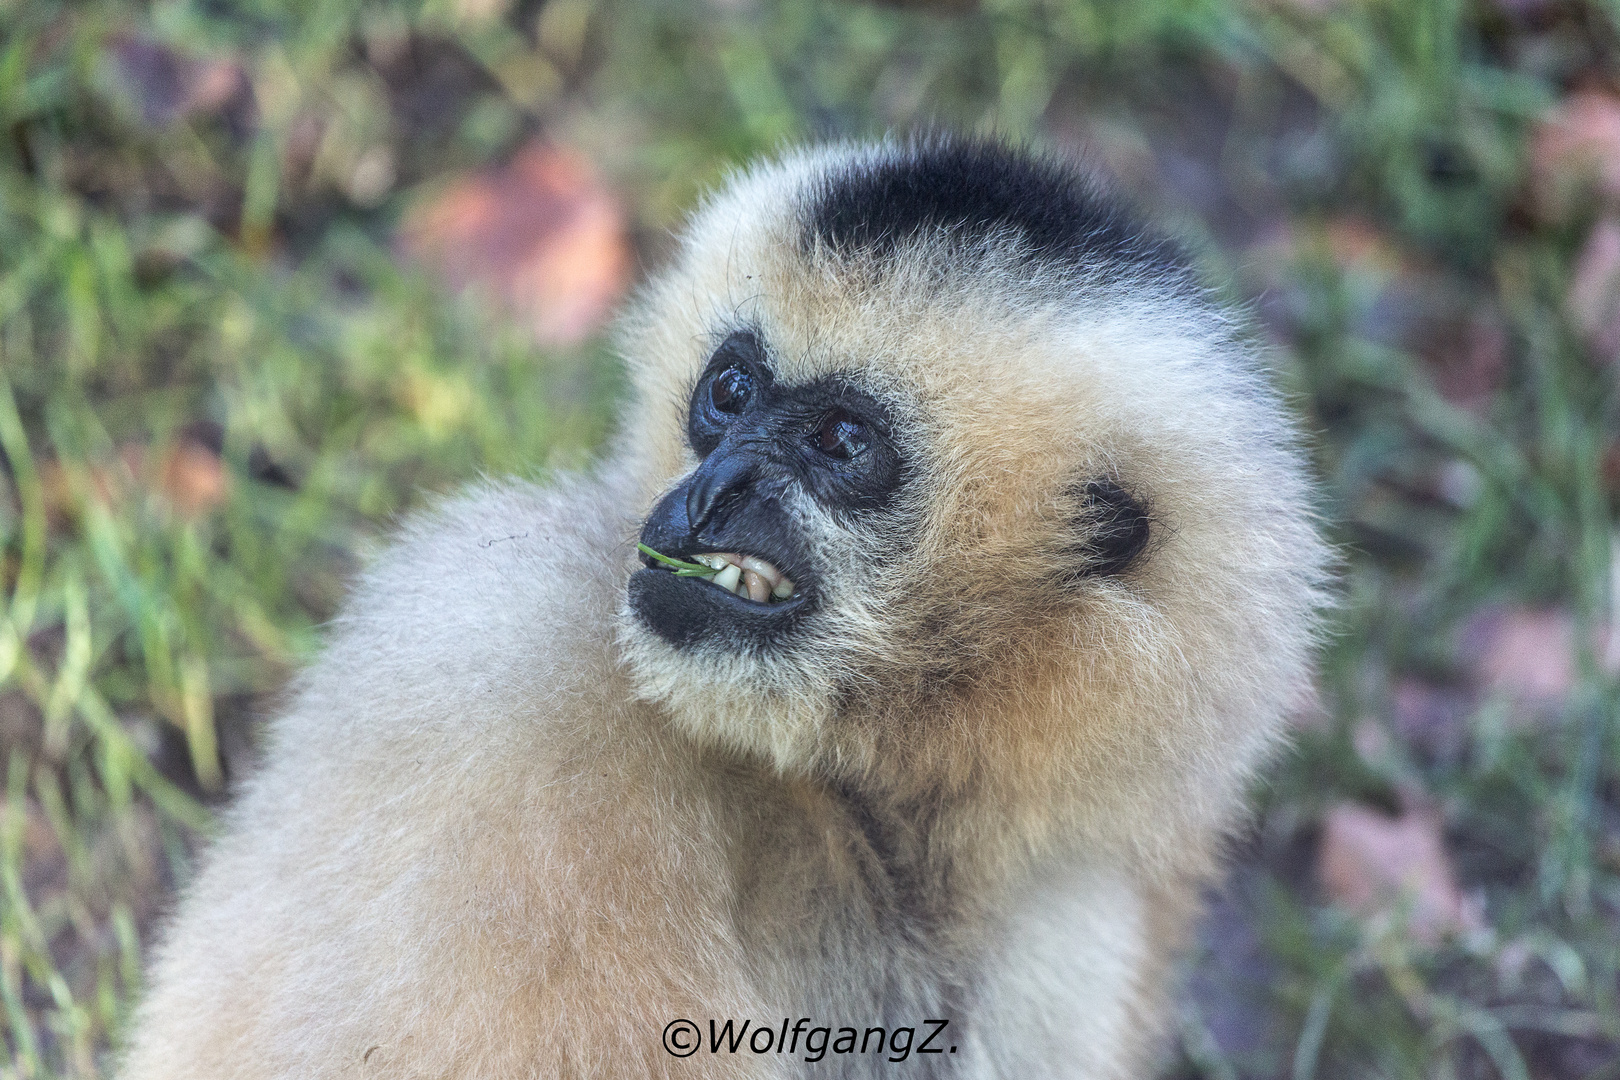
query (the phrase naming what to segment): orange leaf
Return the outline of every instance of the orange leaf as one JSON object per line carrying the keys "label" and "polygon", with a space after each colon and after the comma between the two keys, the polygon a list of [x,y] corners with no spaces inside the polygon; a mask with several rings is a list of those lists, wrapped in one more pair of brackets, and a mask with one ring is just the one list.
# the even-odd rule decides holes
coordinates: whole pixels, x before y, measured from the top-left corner
{"label": "orange leaf", "polygon": [[182,514],[189,517],[199,516],[222,504],[229,493],[229,474],[219,456],[206,447],[190,440],[182,440],[170,448],[163,458],[157,479],[159,492]]}
{"label": "orange leaf", "polygon": [[1440,817],[1430,809],[1409,809],[1396,819],[1356,804],[1343,803],[1333,808],[1324,820],[1317,864],[1318,878],[1329,900],[1360,916],[1375,919],[1405,904],[1408,930],[1416,941],[1432,944],[1448,933],[1477,931],[1484,928],[1482,913],[1458,890],[1451,861],[1444,848]]}
{"label": "orange leaf", "polygon": [[1531,183],[1541,210],[1554,219],[1566,218],[1590,192],[1611,203],[1620,203],[1620,99],[1600,91],[1584,91],[1571,95],[1551,117],[1541,123],[1533,134],[1530,157]]}
{"label": "orange leaf", "polygon": [[403,225],[402,244],[409,256],[441,273],[454,287],[484,286],[528,324],[537,342],[570,345],[582,341],[601,326],[628,286],[631,262],[620,204],[600,183],[586,161],[575,152],[537,143],[523,150],[507,166],[461,179],[413,211]]}
{"label": "orange leaf", "polygon": [[1567,299],[1570,316],[1583,337],[1600,360],[1612,363],[1620,356],[1620,220],[1607,216],[1595,225],[1580,253]]}

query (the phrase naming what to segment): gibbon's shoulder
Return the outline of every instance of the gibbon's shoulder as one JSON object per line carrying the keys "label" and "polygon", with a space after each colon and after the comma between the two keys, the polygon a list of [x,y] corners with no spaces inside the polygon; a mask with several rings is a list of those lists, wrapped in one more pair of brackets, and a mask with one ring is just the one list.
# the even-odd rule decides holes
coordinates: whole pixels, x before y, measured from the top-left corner
{"label": "gibbon's shoulder", "polygon": [[597,476],[563,478],[544,487],[524,482],[487,483],[410,519],[375,563],[362,576],[292,705],[272,731],[277,750],[346,753],[358,742],[380,741],[399,753],[399,739],[431,745],[447,730],[478,738],[510,732],[519,716],[539,723],[581,708],[580,694],[594,698],[615,681],[612,637],[622,566],[633,543],[632,502],[606,470]]}
{"label": "gibbon's shoulder", "polygon": [[[725,868],[717,845],[690,834],[703,809],[694,756],[671,750],[649,708],[636,702],[617,666],[613,637],[632,497],[601,478],[483,487],[412,520],[359,582],[324,651],[272,727],[265,763],[246,783],[156,955],[151,984],[121,1074],[127,1080],[348,1076],[516,1076],[583,1049],[604,1064],[591,1075],[654,1076],[656,1032],[673,1015],[740,1015],[747,1001],[728,942],[706,940],[694,958],[666,946],[700,936],[699,920],[724,903]],[[608,961],[579,950],[605,925],[623,934]]]}

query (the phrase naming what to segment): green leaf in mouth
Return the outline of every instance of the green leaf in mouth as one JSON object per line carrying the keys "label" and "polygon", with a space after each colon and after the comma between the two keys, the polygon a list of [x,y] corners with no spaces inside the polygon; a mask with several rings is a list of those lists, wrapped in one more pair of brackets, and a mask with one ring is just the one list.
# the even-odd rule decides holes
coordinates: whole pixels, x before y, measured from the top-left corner
{"label": "green leaf in mouth", "polygon": [[637,547],[640,552],[672,568],[677,576],[698,577],[712,577],[721,572],[719,569],[702,564],[683,560],[663,555],[643,543],[638,543]]}

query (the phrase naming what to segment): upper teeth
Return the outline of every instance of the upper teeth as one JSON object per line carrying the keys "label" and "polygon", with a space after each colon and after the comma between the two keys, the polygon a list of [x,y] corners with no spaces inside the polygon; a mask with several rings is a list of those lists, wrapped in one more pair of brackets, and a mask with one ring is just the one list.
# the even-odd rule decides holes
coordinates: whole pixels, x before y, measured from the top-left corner
{"label": "upper teeth", "polygon": [[756,557],[726,552],[691,555],[692,560],[721,571],[708,580],[727,591],[754,601],[783,600],[793,596],[795,584],[770,562]]}

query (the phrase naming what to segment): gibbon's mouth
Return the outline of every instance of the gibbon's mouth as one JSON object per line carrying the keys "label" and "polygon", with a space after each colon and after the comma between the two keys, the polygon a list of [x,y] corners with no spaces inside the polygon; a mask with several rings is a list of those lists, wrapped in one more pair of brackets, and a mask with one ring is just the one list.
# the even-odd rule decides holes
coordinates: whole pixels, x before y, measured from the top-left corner
{"label": "gibbon's mouth", "polygon": [[774,489],[739,491],[724,499],[719,513],[702,504],[691,479],[667,492],[652,508],[637,538],[643,568],[630,575],[627,598],[635,620],[678,648],[710,643],[735,652],[788,644],[805,616],[818,604],[819,589],[797,519]]}
{"label": "gibbon's mouth", "polygon": [[[631,575],[627,588],[631,607],[641,623],[675,646],[691,646],[707,640],[740,650],[786,642],[813,601],[813,590],[804,586],[802,572],[795,581],[774,562],[757,555],[726,551],[682,551],[678,549],[658,551],[666,557],[712,569],[719,563],[719,572],[711,576],[680,572],[643,552],[640,557],[644,567]],[[763,600],[753,598],[764,591]]]}

